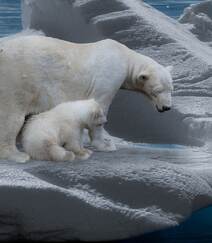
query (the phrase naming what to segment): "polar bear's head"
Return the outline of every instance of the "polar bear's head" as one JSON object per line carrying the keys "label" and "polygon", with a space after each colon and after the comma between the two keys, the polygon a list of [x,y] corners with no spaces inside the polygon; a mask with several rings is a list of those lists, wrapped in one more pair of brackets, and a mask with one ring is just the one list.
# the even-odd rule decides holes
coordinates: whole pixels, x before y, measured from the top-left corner
{"label": "polar bear's head", "polygon": [[90,113],[88,124],[89,127],[91,128],[95,126],[100,126],[106,123],[107,121],[107,119],[104,113],[102,108],[100,106],[94,99],[91,99],[89,100],[88,101],[90,109],[89,115]]}
{"label": "polar bear's head", "polygon": [[173,90],[172,78],[171,75],[172,66],[164,67],[158,64],[149,67],[146,69],[139,72],[136,78],[135,85],[136,90],[141,92],[145,94],[153,103],[159,112],[162,112],[170,110],[172,105],[172,99],[171,94]]}

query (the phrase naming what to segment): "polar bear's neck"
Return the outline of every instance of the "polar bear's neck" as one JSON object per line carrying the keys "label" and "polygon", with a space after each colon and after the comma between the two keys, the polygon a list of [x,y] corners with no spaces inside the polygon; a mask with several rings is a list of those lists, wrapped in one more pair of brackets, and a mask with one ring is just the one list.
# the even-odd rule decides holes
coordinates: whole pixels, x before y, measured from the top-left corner
{"label": "polar bear's neck", "polygon": [[153,67],[158,64],[152,59],[151,58],[136,52],[130,49],[129,48],[127,52],[128,58],[128,75],[125,80],[121,87],[123,89],[131,90],[133,91],[137,91],[136,86],[136,81],[138,77],[139,74],[143,71],[150,68],[151,67]]}

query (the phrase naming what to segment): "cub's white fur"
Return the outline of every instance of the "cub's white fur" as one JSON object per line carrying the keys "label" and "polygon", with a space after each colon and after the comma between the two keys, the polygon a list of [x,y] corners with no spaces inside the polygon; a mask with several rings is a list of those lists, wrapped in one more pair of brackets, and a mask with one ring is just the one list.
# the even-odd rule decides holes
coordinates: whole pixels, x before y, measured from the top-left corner
{"label": "cub's white fur", "polygon": [[32,159],[39,160],[68,161],[72,161],[76,157],[82,159],[88,159],[93,152],[83,147],[83,129],[86,128],[91,130],[93,127],[102,125],[106,120],[103,111],[99,105],[93,98],[89,100],[85,100],[63,103],[48,111],[32,117],[27,123],[25,128],[24,128],[22,141],[25,152],[29,154]]}
{"label": "cub's white fur", "polygon": [[[89,99],[94,98],[100,105],[106,115],[115,95],[120,88],[126,89],[146,94],[155,105],[159,111],[165,111],[171,108],[171,103],[172,79],[170,73],[170,68],[166,68],[156,62],[150,58],[134,51],[115,41],[107,39],[95,43],[81,44],[72,43],[52,38],[41,36],[22,36],[1,41],[0,64],[0,158],[24,162],[30,159],[28,155],[17,150],[16,145],[16,138],[24,123],[25,116],[29,114],[39,113],[51,109],[57,105],[68,101]],[[112,140],[106,134],[103,127],[95,127],[91,132],[92,143],[98,150],[105,151],[115,150],[116,148]]]}

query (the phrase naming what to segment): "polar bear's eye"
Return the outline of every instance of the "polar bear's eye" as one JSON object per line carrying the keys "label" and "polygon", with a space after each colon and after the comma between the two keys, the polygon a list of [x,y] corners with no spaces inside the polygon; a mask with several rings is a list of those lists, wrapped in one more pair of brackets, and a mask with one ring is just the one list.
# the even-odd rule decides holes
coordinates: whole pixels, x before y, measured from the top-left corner
{"label": "polar bear's eye", "polygon": [[148,75],[143,74],[139,76],[139,80],[142,81],[147,81],[148,79]]}

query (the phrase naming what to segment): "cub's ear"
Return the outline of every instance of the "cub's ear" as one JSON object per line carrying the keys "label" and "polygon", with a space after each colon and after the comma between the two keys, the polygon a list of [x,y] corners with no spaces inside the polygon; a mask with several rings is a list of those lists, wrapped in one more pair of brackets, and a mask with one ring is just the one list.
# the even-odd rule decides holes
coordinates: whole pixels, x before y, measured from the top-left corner
{"label": "cub's ear", "polygon": [[167,71],[169,71],[171,74],[173,70],[173,66],[168,66],[166,67]]}
{"label": "cub's ear", "polygon": [[94,120],[98,119],[99,115],[99,111],[97,109],[93,109],[91,113],[92,120]]}

